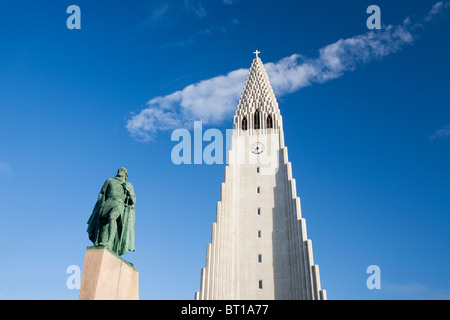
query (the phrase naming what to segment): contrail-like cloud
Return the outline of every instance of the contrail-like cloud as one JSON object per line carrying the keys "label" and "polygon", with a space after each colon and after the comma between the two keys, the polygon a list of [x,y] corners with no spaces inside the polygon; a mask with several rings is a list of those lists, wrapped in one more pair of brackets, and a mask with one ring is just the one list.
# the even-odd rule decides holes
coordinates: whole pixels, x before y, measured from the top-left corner
{"label": "contrail-like cloud", "polygon": [[[274,63],[270,62],[264,65],[273,88],[278,96],[283,96],[315,83],[323,83],[340,77],[347,72],[354,70],[359,66],[392,54],[413,43],[415,39],[414,32],[424,25],[419,23],[412,24],[411,19],[407,16],[400,25],[383,26],[381,30],[375,30],[349,38],[339,40],[318,50],[318,56],[314,58],[308,58],[298,54],[294,54]],[[165,96],[156,97],[147,102],[145,108],[138,113],[131,116],[127,123],[126,128],[135,139],[142,141],[149,141],[160,131],[171,130],[182,127],[191,127],[193,122],[199,120],[208,125],[217,125],[230,118],[234,113],[248,73],[249,69],[239,69],[224,75],[218,76],[189,85],[183,89]],[[424,24],[431,20],[446,8],[450,7],[450,1],[441,1],[436,3],[422,20]]]}

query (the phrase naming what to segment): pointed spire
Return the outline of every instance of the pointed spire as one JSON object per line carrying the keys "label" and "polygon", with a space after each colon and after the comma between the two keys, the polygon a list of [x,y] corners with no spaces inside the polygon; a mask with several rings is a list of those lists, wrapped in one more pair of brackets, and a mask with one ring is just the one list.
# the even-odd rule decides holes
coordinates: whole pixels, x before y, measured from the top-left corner
{"label": "pointed spire", "polygon": [[[259,56],[260,51],[257,50],[253,53],[257,56],[253,60],[239,101],[235,115],[234,124],[235,122],[234,128],[241,128],[241,121],[248,123],[248,128],[258,129],[265,129],[268,116],[270,115],[269,121],[274,128],[278,128],[281,126],[277,124],[277,120],[281,118],[277,102],[267,74],[263,64]],[[258,124],[254,122],[255,113],[261,116],[260,122],[262,126],[258,126]],[[255,123],[258,127],[255,128]]]}

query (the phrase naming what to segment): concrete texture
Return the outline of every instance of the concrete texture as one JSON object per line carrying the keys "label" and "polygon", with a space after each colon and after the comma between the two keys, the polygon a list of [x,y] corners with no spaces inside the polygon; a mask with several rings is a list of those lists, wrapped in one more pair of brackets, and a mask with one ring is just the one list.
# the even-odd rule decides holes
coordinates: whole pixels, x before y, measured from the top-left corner
{"label": "concrete texture", "polygon": [[296,185],[284,140],[282,119],[278,105],[262,62],[257,56],[252,64],[234,117],[233,134],[228,164],[225,170],[225,180],[222,184],[220,200],[217,204],[217,216],[212,228],[212,238],[207,247],[206,267],[201,270],[201,290],[195,294],[196,299],[204,300],[240,299],[245,300],[274,299],[326,299],[326,291],[321,289],[318,265],[314,265],[311,240],[307,239],[305,219],[301,215],[300,200],[297,196]]}

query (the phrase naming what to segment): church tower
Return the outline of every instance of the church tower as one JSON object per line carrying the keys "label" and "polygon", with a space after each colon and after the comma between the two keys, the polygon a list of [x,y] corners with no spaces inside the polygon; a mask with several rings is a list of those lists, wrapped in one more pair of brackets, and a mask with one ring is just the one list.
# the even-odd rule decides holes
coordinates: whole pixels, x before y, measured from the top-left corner
{"label": "church tower", "polygon": [[326,299],[326,291],[321,289],[318,265],[314,265],[311,240],[307,238],[305,219],[301,215],[300,201],[296,191],[296,186],[284,141],[282,118],[279,108],[263,64],[256,51],[256,57],[253,61],[234,117],[231,147],[228,157],[228,164],[225,168],[225,180],[222,184],[220,200],[217,204],[216,221],[213,225],[211,243],[207,245],[206,267],[202,269],[200,291],[195,294],[196,300],[229,300],[314,299],[321,300]]}

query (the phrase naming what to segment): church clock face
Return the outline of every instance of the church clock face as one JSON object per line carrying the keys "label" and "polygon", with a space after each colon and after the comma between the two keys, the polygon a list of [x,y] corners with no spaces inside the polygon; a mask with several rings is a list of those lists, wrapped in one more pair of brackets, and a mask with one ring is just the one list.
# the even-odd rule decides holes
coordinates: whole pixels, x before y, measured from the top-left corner
{"label": "church clock face", "polygon": [[255,154],[261,154],[265,149],[265,148],[264,144],[260,143],[261,142],[256,142],[251,145],[251,151]]}

